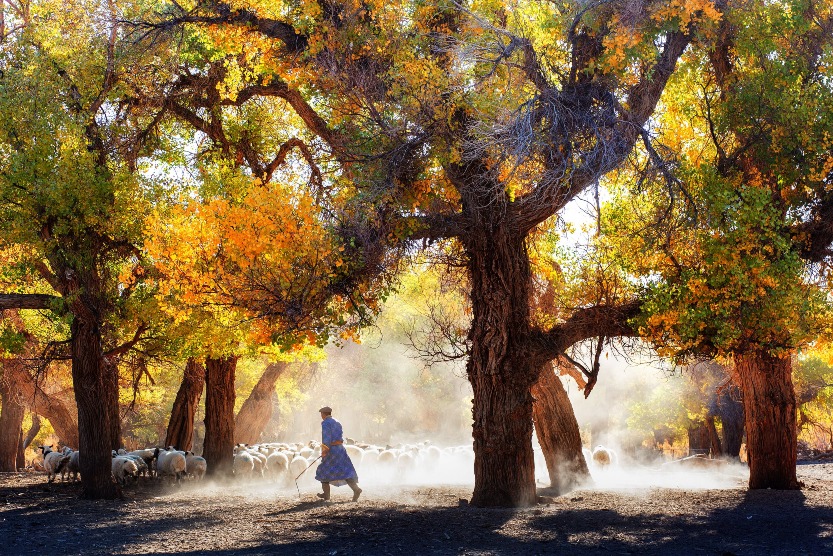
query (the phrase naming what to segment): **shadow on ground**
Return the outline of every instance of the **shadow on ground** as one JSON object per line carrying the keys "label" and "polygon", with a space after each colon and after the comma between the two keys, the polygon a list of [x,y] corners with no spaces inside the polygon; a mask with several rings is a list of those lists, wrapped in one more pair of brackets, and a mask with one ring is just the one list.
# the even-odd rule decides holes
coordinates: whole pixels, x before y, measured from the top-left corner
{"label": "shadow on ground", "polygon": [[[249,556],[265,554],[395,554],[643,554],[682,555],[833,554],[833,509],[830,504],[808,504],[804,493],[796,491],[721,491],[674,494],[683,504],[675,507],[663,502],[668,496],[668,488],[639,494],[585,492],[559,498],[549,505],[524,510],[480,509],[456,504],[455,491],[439,489],[431,504],[402,503],[389,499],[372,498],[358,503],[341,502],[325,504],[283,496],[276,499],[190,495],[187,489],[171,494],[169,490],[149,488],[127,501],[77,501],[77,488],[67,485],[0,487],[0,554],[29,555],[60,547],[61,554],[148,554],[169,553],[190,556]],[[716,506],[700,511],[700,504]]]}

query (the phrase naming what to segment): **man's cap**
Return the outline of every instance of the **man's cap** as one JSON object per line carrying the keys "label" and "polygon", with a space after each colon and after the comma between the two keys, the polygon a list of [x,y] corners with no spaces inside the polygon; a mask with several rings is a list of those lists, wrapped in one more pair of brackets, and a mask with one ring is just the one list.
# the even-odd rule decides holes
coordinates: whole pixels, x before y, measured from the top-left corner
{"label": "man's cap", "polygon": [[321,413],[328,414],[332,414],[332,410],[329,406],[325,406],[319,409],[320,414]]}

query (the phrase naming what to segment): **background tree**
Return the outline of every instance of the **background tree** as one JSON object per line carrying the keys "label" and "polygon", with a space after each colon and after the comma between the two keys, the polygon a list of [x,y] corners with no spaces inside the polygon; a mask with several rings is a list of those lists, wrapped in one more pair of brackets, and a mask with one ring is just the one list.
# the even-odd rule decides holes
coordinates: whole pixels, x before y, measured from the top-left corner
{"label": "background tree", "polygon": [[[665,193],[631,223],[631,233],[613,227],[610,232],[645,248],[637,275],[662,278],[648,280],[651,300],[645,304],[644,332],[654,337],[666,355],[675,356],[697,353],[733,355],[735,380],[741,390],[744,404],[752,488],[796,488],[796,406],[791,379],[791,355],[815,339],[829,317],[829,308],[806,263],[823,261],[829,251],[829,230],[822,217],[829,204],[829,153],[826,146],[831,124],[831,98],[822,69],[830,53],[830,8],[821,2],[740,5],[727,13],[708,50],[692,54],[679,81],[670,87],[663,123],[655,129],[663,145],[678,156],[656,176],[656,191],[676,191],[667,184],[684,183],[688,196],[679,204]],[[650,195],[631,199],[618,215],[622,220]],[[660,225],[669,216],[674,223]]]}
{"label": "background tree", "polygon": [[[175,6],[163,20],[146,26],[152,31],[169,31],[185,24],[204,24],[216,32],[214,45],[236,45],[236,85],[234,105],[267,94],[285,99],[310,132],[326,144],[343,180],[337,183],[350,198],[341,214],[364,215],[366,233],[353,233],[355,226],[342,227],[342,237],[361,244],[366,255],[372,239],[460,241],[469,275],[473,313],[468,374],[474,389],[475,505],[528,505],[536,502],[531,444],[532,398],[529,391],[545,364],[578,340],[617,331],[635,307],[614,310],[617,318],[602,315],[606,309],[586,310],[549,330],[536,330],[530,323],[531,276],[526,236],[625,159],[634,147],[697,23],[718,17],[712,4],[704,2],[693,7],[650,3],[637,13],[625,2],[556,5],[532,2],[510,11],[500,6],[478,6],[476,14],[452,5],[429,6],[401,4],[303,4],[290,6],[284,20],[273,7],[254,2],[234,7],[207,3],[184,10]],[[402,12],[414,13],[403,29]],[[238,158],[251,159],[242,148]]]}
{"label": "background tree", "polygon": [[203,392],[205,381],[205,369],[203,363],[193,358],[189,358],[185,365],[183,377],[172,408],[164,444],[166,446],[174,446],[181,450],[192,450],[194,427],[194,421],[198,404]]}
{"label": "background tree", "polygon": [[829,363],[829,347],[812,350],[799,356],[793,366],[798,410],[799,441],[808,449],[822,452],[833,450],[833,420],[831,410],[833,403],[833,371]]}
{"label": "background tree", "polygon": [[118,493],[110,478],[110,450],[119,444],[118,386],[117,359],[142,340],[147,329],[132,308],[142,289],[120,285],[119,276],[138,268],[136,243],[141,234],[141,215],[147,208],[146,196],[153,192],[132,169],[144,139],[142,117],[119,111],[116,98],[123,92],[129,69],[141,65],[140,59],[119,34],[115,3],[85,3],[81,1],[56,6],[50,3],[29,3],[30,25],[4,45],[0,91],[0,142],[5,153],[0,164],[0,214],[3,243],[25,248],[33,268],[50,287],[54,296],[29,294],[3,297],[7,307],[50,309],[71,316],[70,335],[73,383],[85,386],[74,390],[78,408],[79,448],[86,454],[81,463],[83,495],[92,498],[112,498]]}

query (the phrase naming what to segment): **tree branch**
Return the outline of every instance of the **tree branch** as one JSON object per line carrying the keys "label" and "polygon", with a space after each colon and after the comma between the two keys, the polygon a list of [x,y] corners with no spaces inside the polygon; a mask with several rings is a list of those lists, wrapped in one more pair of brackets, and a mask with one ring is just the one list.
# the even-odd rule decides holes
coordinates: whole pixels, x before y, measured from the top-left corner
{"label": "tree branch", "polygon": [[585,340],[596,337],[632,337],[637,335],[638,331],[631,326],[630,320],[639,315],[642,307],[642,300],[634,300],[620,305],[602,305],[578,309],[564,322],[557,325],[546,331],[534,331],[532,341],[535,347],[536,354],[542,359],[542,363],[564,356],[567,349],[576,344]]}
{"label": "tree branch", "polygon": [[60,299],[60,297],[46,294],[20,294],[10,293],[6,294],[0,293],[0,310],[17,309],[49,310],[54,302]]}
{"label": "tree branch", "polygon": [[[620,165],[629,154],[641,135],[644,125],[652,114],[669,79],[676,67],[677,61],[691,40],[691,34],[678,31],[668,33],[663,48],[652,67],[644,72],[638,83],[631,88],[626,97],[627,110],[617,102],[612,92],[605,93],[606,101],[616,108],[618,116],[610,129],[598,131],[599,143],[581,157],[581,163],[572,171],[562,168],[557,169],[549,168],[550,177],[529,193],[519,198],[510,206],[515,229],[524,234],[559,211],[589,186]],[[552,91],[557,101],[559,93]]]}
{"label": "tree branch", "polygon": [[104,357],[113,357],[121,355],[128,352],[131,348],[144,339],[141,335],[150,328],[146,323],[140,323],[132,339],[108,351],[103,354]]}
{"label": "tree branch", "polygon": [[168,33],[189,24],[195,24],[208,26],[223,24],[246,28],[268,37],[280,40],[290,54],[300,54],[308,48],[308,37],[296,31],[292,25],[279,20],[260,17],[255,12],[244,9],[235,10],[226,4],[219,2],[200,2],[193,10],[187,11],[178,6],[178,13],[169,18],[155,22],[141,21],[124,21],[123,23],[145,31],[138,39],[140,41],[151,38],[155,35]]}

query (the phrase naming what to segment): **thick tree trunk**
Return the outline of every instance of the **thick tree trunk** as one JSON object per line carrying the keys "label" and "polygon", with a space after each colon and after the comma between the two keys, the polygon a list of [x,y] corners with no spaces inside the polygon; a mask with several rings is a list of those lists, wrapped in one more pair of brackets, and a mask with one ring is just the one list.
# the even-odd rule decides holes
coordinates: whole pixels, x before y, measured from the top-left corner
{"label": "thick tree trunk", "polygon": [[552,488],[561,493],[573,490],[591,480],[587,464],[583,456],[579,427],[571,404],[563,385],[551,368],[547,365],[541,373],[538,381],[532,388],[532,394],[535,400],[533,406],[533,417],[535,430],[545,458]]}
{"label": "thick tree trunk", "polygon": [[118,363],[115,358],[102,358],[104,374],[104,379],[109,382],[105,389],[101,404],[102,403],[107,405],[107,411],[110,416],[107,432],[109,445],[112,450],[117,450],[124,446],[121,434],[121,423],[119,403],[119,380]]}
{"label": "thick tree trunk", "polygon": [[698,422],[688,427],[689,456],[703,454],[708,454],[710,450],[710,443],[709,432],[705,422]]}
{"label": "thick tree trunk", "polygon": [[193,443],[194,422],[196,411],[204,388],[206,372],[204,366],[193,358],[189,358],[186,364],[182,382],[173,405],[165,440],[165,446],[174,446],[181,450],[190,451]]}
{"label": "thick tree trunk", "polygon": [[15,377],[18,373],[11,370],[12,366],[21,364],[17,361],[7,360],[2,363],[4,372],[0,376],[0,402],[2,406],[0,413],[0,471],[15,472],[18,466],[18,452],[22,430],[22,424],[25,412],[25,408]]}
{"label": "thick tree trunk", "polygon": [[[496,225],[492,228],[473,231],[464,240],[468,258],[472,295],[472,324],[469,334],[471,350],[467,366],[467,374],[473,388],[473,424],[475,485],[470,504],[476,506],[530,506],[537,502],[532,445],[532,397],[530,389],[537,379],[544,362],[531,351],[529,311],[531,280],[529,261],[523,238],[514,236]],[[500,222],[498,216],[491,222]],[[485,202],[477,198],[474,203]]]}
{"label": "thick tree trunk", "polygon": [[714,415],[709,414],[706,419],[705,424],[707,429],[709,440],[710,454],[714,457],[718,457],[723,455],[723,452],[719,436],[717,432]]}
{"label": "thick tree trunk", "polygon": [[257,443],[272,415],[273,408],[272,399],[275,392],[275,385],[278,379],[288,366],[286,362],[276,362],[268,365],[249,396],[243,404],[235,420],[234,437],[234,442],[252,444]]}
{"label": "thick tree trunk", "polygon": [[791,361],[789,357],[775,357],[761,351],[753,351],[735,355],[735,371],[743,395],[747,438],[747,448],[750,472],[749,488],[798,489],[799,485],[796,475],[797,445],[796,408],[795,396],[791,376]]}
{"label": "thick tree trunk", "polygon": [[206,460],[209,474],[216,476],[226,476],[231,474],[233,459],[234,435],[235,370],[237,361],[236,356],[226,358],[207,358],[205,363],[206,385],[205,419],[206,433],[203,452],[203,456]]}
{"label": "thick tree trunk", "polygon": [[708,414],[704,421],[700,422],[688,428],[689,450],[689,455],[708,454],[714,457],[717,457],[723,454],[722,448],[714,419],[714,415]]}
{"label": "thick tree trunk", "polygon": [[[117,399],[118,391],[112,392],[118,381],[107,375],[115,371],[115,366],[105,364],[102,354],[101,331],[97,323],[83,320],[76,315],[71,326],[72,336],[72,371],[75,396],[78,410],[79,450],[83,455],[80,462],[82,497],[90,499],[112,499],[120,496],[120,492],[111,477],[111,451],[113,447],[113,431],[118,422],[118,410],[117,406],[114,414],[112,400]],[[116,424],[111,423],[115,418]]]}
{"label": "thick tree trunk", "polygon": [[725,455],[735,458],[739,458],[744,429],[744,411],[741,393],[738,387],[733,384],[720,392],[717,399],[717,415],[721,420],[723,432],[723,446]]}
{"label": "thick tree trunk", "polygon": [[22,440],[18,448],[18,468],[21,469],[25,467],[25,451],[29,446],[40,431],[41,425],[40,417],[36,413],[32,413],[32,424],[25,436]]}

